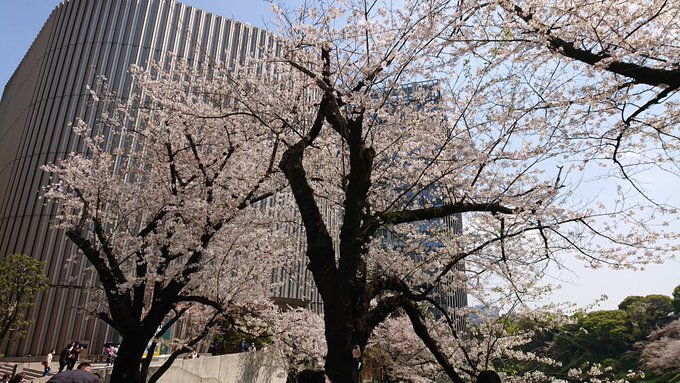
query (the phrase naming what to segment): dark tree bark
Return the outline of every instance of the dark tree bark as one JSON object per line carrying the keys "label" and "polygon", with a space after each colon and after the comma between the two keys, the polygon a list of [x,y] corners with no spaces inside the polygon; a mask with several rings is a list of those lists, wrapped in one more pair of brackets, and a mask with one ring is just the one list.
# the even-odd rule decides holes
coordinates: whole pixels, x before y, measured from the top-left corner
{"label": "dark tree bark", "polygon": [[[99,241],[103,244],[99,249],[90,241],[84,238],[80,229],[68,230],[66,236],[75,243],[93,265],[97,272],[106,294],[110,313],[99,313],[98,317],[117,330],[122,336],[120,348],[113,368],[111,382],[145,383],[147,380],[149,359],[144,360],[142,356],[161,328],[160,335],[173,323],[181,317],[185,310],[176,311],[175,316],[165,326],[161,326],[168,315],[174,311],[178,303],[192,301],[211,305],[219,310],[219,304],[202,297],[182,297],[181,292],[190,280],[192,275],[200,270],[200,263],[203,255],[200,250],[188,255],[183,271],[165,286],[157,283],[152,288],[153,299],[148,303],[148,310],[144,314],[146,282],[142,282],[135,288],[121,292],[118,288],[127,279],[116,265],[114,256],[109,257],[109,264],[104,262],[101,252],[106,256],[111,255],[105,238],[100,234]],[[146,274],[145,265],[140,265],[136,270],[138,277]],[[210,241],[210,236],[204,235],[202,242],[205,247]],[[95,221],[95,232],[97,226]]]}
{"label": "dark tree bark", "polygon": [[[368,192],[370,188],[375,151],[365,145],[363,127],[363,116],[359,114],[351,119],[346,119],[340,111],[341,102],[331,88],[328,71],[324,70],[324,79],[321,87],[326,92],[319,105],[314,123],[307,135],[287,149],[283,154],[279,166],[288,181],[306,231],[308,267],[312,274],[324,303],[325,336],[328,348],[325,364],[326,372],[334,383],[348,383],[356,381],[356,362],[352,356],[352,349],[356,344],[364,350],[374,328],[401,307],[405,305],[406,296],[401,294],[398,299],[387,299],[371,310],[370,302],[386,291],[396,292],[389,288],[389,284],[378,284],[368,280],[366,264],[370,239],[385,222],[397,224],[442,217],[468,211],[477,211],[495,213],[512,213],[512,209],[496,204],[483,204],[461,203],[431,208],[388,213],[371,213],[368,203]],[[339,247],[337,261],[332,239],[325,224],[303,165],[305,150],[311,146],[323,127],[333,129],[345,142],[349,151],[349,168],[346,179]],[[441,360],[443,354],[436,350],[437,344],[430,338],[422,321],[414,321],[418,333]],[[452,365],[442,360],[446,372],[454,382],[463,382]],[[322,57],[328,60],[328,52],[324,51]]]}
{"label": "dark tree bark", "polygon": [[[645,84],[675,90],[680,88],[680,69],[663,69],[650,67],[618,60],[614,60],[603,66],[604,70],[629,78],[640,84]],[[612,58],[607,52],[600,52],[596,53],[586,49],[580,48],[573,42],[566,41],[549,29],[546,33],[548,47],[554,52],[558,54],[577,61],[590,65],[594,65],[606,59]],[[534,19],[534,15],[530,12],[515,4],[514,11],[518,17],[528,24]],[[538,34],[543,34],[539,31],[534,31]]]}
{"label": "dark tree bark", "polygon": [[111,382],[121,382],[144,383],[147,377],[142,375],[141,366],[142,357],[148,345],[146,337],[141,334],[131,334],[121,334],[123,337],[115,364],[114,365],[111,377]]}

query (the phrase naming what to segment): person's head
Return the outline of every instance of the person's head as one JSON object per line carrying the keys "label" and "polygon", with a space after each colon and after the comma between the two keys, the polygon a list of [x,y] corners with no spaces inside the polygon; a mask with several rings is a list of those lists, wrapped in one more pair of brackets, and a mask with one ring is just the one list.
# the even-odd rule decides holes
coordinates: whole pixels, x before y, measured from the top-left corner
{"label": "person's head", "polygon": [[311,370],[307,369],[302,371],[298,374],[297,383],[331,383],[324,371],[318,370]]}
{"label": "person's head", "polygon": [[81,362],[77,367],[78,370],[83,370],[89,372],[91,372],[91,364],[87,362]]}
{"label": "person's head", "polygon": [[477,383],[501,383],[501,381],[500,377],[495,371],[488,370],[480,372],[477,378]]}
{"label": "person's head", "polygon": [[19,383],[24,381],[24,377],[22,373],[19,373],[15,375],[11,381],[12,382]]}
{"label": "person's head", "polygon": [[4,382],[9,381],[10,377],[10,375],[9,374],[5,374],[2,376],[2,380],[0,381]]}
{"label": "person's head", "polygon": [[54,353],[57,351],[54,349],[50,349],[49,353],[55,354]]}

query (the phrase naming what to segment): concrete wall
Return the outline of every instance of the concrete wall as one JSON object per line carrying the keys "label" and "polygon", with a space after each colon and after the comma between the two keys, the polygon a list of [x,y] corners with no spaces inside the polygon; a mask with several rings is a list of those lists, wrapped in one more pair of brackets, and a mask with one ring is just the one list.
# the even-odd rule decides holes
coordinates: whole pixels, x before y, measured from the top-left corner
{"label": "concrete wall", "polygon": [[195,359],[188,359],[176,360],[172,367],[161,377],[159,383],[251,383],[286,383],[286,370],[283,364],[271,353],[264,351],[214,356],[205,356]]}
{"label": "concrete wall", "polygon": [[[202,356],[196,359],[177,359],[160,379],[158,383],[286,383],[286,367],[273,353],[264,351],[253,352],[215,356]],[[92,369],[103,377],[102,382],[110,383],[110,376],[112,368],[101,365],[94,365]],[[162,363],[162,361],[154,361],[150,369],[149,378]],[[28,380],[32,383],[44,383],[52,377],[35,378]],[[34,369],[43,368],[37,363],[31,363]],[[56,373],[55,365],[52,373]]]}

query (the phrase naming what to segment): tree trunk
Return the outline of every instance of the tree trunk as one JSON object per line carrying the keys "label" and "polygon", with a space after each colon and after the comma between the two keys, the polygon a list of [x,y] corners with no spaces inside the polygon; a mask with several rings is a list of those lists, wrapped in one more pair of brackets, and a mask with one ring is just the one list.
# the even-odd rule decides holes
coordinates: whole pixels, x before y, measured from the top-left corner
{"label": "tree trunk", "polygon": [[114,365],[110,381],[113,382],[138,383],[145,383],[146,377],[141,375],[141,367],[144,351],[146,350],[149,340],[139,334],[134,334],[138,336],[124,336]]}
{"label": "tree trunk", "polygon": [[352,352],[353,346],[359,345],[363,353],[370,334],[365,323],[365,313],[357,315],[357,309],[352,294],[345,294],[338,292],[334,299],[327,301],[324,297],[325,315],[325,334],[328,350],[325,365],[326,372],[333,383],[356,383],[358,377],[357,362],[361,360],[353,359]]}

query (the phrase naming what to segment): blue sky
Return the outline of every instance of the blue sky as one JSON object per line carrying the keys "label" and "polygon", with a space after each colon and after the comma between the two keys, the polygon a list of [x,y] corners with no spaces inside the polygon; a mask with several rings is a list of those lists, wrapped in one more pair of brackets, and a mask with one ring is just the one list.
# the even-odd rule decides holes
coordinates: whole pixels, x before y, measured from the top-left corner
{"label": "blue sky", "polygon": [[[5,85],[9,79],[52,11],[62,0],[1,0],[0,5],[0,37],[0,51],[2,55],[0,59],[0,89],[4,89]],[[232,17],[241,21],[248,22],[259,27],[264,27],[272,16],[271,8],[268,2],[263,0],[186,0],[181,2],[219,15]]]}
{"label": "blue sky", "polygon": [[[642,271],[617,271],[605,269],[589,270],[575,262],[568,262],[566,266],[571,270],[550,269],[551,282],[557,283],[561,281],[562,289],[551,297],[552,302],[570,301],[582,306],[590,304],[600,296],[604,294],[610,297],[600,308],[607,309],[615,308],[622,299],[630,295],[661,294],[670,295],[674,287],[680,284],[680,261],[669,261],[662,265],[653,265]],[[1,0],[0,5],[0,45],[0,89],[4,89],[6,83],[18,65],[45,21],[53,9],[59,4],[61,0]],[[262,27],[271,17],[270,5],[264,0],[185,0],[184,3],[219,15],[228,16]],[[675,197],[676,206],[680,199],[672,194],[679,192],[680,188],[664,186],[666,197]],[[663,174],[657,174],[657,179],[651,182],[657,181]],[[679,186],[676,181],[672,186]]]}

